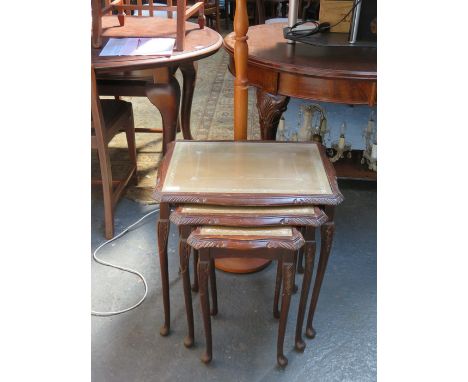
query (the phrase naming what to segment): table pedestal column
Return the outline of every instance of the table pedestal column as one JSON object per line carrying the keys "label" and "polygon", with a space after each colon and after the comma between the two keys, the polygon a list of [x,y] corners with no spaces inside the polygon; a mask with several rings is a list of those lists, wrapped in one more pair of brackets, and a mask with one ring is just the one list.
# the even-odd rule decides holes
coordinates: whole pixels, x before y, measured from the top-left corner
{"label": "table pedestal column", "polygon": [[[257,106],[259,114],[261,137],[262,140],[276,140],[276,134],[279,121],[282,115],[287,108],[290,97],[279,95],[272,95],[260,89],[257,89]],[[233,259],[221,259],[216,261],[216,268],[231,273],[253,273],[264,269],[270,262],[269,260],[259,259],[231,258]]]}
{"label": "table pedestal column", "polygon": [[243,274],[257,272],[264,269],[269,265],[271,261],[270,260],[251,258],[253,259],[239,258],[229,258],[227,259],[220,259],[215,261],[216,268],[229,273],[234,273]]}

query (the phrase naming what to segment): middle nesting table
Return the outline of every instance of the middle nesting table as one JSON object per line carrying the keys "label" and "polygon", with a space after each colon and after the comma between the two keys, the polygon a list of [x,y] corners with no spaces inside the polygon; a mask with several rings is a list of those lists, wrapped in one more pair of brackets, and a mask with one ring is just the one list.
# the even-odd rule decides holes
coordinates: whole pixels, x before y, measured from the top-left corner
{"label": "middle nesting table", "polygon": [[334,233],[334,207],[342,201],[343,197],[338,188],[334,169],[320,144],[310,142],[304,143],[239,141],[176,141],[169,145],[158,174],[154,197],[160,204],[160,212],[157,231],[164,309],[164,324],[160,331],[161,335],[168,335],[170,328],[170,307],[167,250],[169,231],[169,219],[171,207],[176,207],[183,204],[194,204],[228,206],[319,206],[328,217],[328,221],[321,226],[321,248],[318,268],[311,305],[313,309],[309,312],[307,332],[313,333],[312,320],[328,258]]}

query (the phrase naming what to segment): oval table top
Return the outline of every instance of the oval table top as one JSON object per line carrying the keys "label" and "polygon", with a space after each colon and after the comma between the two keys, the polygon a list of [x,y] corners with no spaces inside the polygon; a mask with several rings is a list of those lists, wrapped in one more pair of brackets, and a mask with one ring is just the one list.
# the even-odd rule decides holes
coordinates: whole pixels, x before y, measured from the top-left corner
{"label": "oval table top", "polygon": [[[133,70],[154,68],[168,66],[168,64],[179,64],[185,61],[194,61],[208,56],[216,52],[222,46],[222,37],[215,31],[207,27],[200,29],[197,23],[186,22],[185,50],[181,51],[174,51],[170,57],[152,56],[124,56],[100,57],[99,54],[102,48],[91,48],[91,55],[92,63],[99,72],[110,70]],[[125,25],[121,27],[116,16],[102,16],[102,47],[104,47],[109,37],[176,37],[176,19],[159,18],[159,17],[126,16],[125,21]]]}
{"label": "oval table top", "polygon": [[[288,25],[284,23],[274,23],[272,24],[265,24],[249,27],[248,34],[248,62],[253,65],[283,72],[295,73],[307,76],[340,79],[355,79],[377,81],[377,54],[375,48],[352,47],[321,47],[301,43],[289,44],[283,36],[283,28]],[[229,54],[233,55],[235,39],[234,31],[224,38],[224,45]]]}

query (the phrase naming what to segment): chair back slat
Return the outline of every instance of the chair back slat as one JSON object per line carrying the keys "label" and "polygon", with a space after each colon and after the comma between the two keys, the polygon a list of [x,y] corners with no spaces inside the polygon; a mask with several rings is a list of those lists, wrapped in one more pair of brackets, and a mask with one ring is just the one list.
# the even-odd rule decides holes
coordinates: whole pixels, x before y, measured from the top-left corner
{"label": "chair back slat", "polygon": [[137,0],[137,4],[139,7],[138,12],[138,16],[142,16],[142,0]]}

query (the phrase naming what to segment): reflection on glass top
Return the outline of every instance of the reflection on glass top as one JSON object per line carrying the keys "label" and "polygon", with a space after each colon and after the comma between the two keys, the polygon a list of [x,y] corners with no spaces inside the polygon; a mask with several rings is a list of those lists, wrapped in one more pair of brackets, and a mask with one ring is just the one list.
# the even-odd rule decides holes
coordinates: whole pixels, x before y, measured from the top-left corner
{"label": "reflection on glass top", "polygon": [[284,206],[275,207],[277,206],[257,207],[238,207],[207,205],[188,204],[182,206],[181,211],[182,213],[209,214],[237,214],[241,215],[245,214],[266,215],[281,215],[286,214],[303,216],[306,215],[311,216],[315,215],[315,211],[314,207],[300,206],[290,206],[282,207]]}
{"label": "reflection on glass top", "polygon": [[174,192],[238,193],[285,194],[299,195],[326,194],[332,193],[319,151],[315,144],[280,143],[215,142],[204,142],[190,141],[188,142],[176,142],[162,191],[167,193]]}
{"label": "reflection on glass top", "polygon": [[228,227],[224,227],[212,226],[210,227],[203,227],[199,230],[201,235],[231,236],[254,236],[277,237],[288,237],[292,236],[292,230],[290,227],[270,228],[248,228]]}

